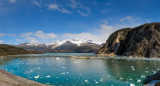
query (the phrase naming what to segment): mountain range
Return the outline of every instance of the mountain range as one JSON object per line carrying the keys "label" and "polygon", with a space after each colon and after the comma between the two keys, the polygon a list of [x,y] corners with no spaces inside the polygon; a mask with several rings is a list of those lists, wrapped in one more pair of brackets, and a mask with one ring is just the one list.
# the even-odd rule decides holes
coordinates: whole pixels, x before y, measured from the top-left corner
{"label": "mountain range", "polygon": [[76,39],[71,39],[67,40],[55,41],[51,43],[29,43],[27,42],[20,44],[14,46],[25,49],[31,51],[37,51],[45,53],[94,53],[96,52],[102,47],[103,43],[97,43],[92,41],[92,40]]}

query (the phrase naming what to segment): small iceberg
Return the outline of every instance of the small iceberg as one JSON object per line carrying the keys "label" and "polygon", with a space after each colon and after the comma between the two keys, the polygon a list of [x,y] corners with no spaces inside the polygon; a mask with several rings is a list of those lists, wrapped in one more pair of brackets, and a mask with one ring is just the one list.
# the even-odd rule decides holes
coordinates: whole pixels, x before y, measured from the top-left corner
{"label": "small iceberg", "polygon": [[37,79],[41,76],[39,75],[33,77],[36,79]]}

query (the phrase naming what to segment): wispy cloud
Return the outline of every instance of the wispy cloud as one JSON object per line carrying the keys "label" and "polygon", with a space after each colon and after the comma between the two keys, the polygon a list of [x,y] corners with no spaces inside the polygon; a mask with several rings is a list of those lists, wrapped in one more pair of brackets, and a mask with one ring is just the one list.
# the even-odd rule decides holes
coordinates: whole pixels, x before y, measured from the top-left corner
{"label": "wispy cloud", "polygon": [[16,0],[9,0],[10,3],[16,3]]}
{"label": "wispy cloud", "polygon": [[36,5],[36,6],[41,7],[41,4],[37,1],[32,1],[30,2]]}
{"label": "wispy cloud", "polygon": [[4,44],[5,42],[2,40],[0,40],[0,44]]}
{"label": "wispy cloud", "polygon": [[2,37],[6,35],[5,33],[0,33],[0,37]]}
{"label": "wispy cloud", "polygon": [[129,20],[129,21],[133,20],[133,17],[131,16],[127,16],[119,20],[122,22],[127,21]]}
{"label": "wispy cloud", "polygon": [[55,4],[50,4],[48,5],[48,9],[51,10],[55,11],[56,10],[63,13],[68,13],[66,14],[72,13],[70,11],[64,8],[59,6],[58,4],[54,3]]}
{"label": "wispy cloud", "polygon": [[43,31],[39,30],[40,31],[36,31],[35,33],[30,32],[24,33],[19,34],[21,35],[19,36],[25,39],[25,40],[30,42],[37,43],[41,41],[39,40],[45,40],[54,39],[56,36],[56,34],[52,33],[44,33]]}
{"label": "wispy cloud", "polygon": [[77,2],[74,0],[69,0],[72,2],[68,5],[73,8],[77,8],[78,6],[78,2]]}
{"label": "wispy cloud", "polygon": [[90,13],[90,8],[87,7],[85,8],[86,12],[85,12],[78,10],[77,9],[77,13],[78,13],[83,16],[88,16],[91,12]]}

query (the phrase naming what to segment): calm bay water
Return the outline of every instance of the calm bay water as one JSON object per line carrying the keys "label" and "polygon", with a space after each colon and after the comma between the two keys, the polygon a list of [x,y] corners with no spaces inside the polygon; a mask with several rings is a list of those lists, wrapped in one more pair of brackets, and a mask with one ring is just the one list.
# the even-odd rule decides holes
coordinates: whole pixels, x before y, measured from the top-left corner
{"label": "calm bay water", "polygon": [[[153,74],[158,70],[160,69],[160,59],[137,59],[122,57],[113,57],[115,58],[106,57],[104,58],[106,59],[99,59],[104,57],[95,55],[96,54],[88,53],[90,54],[82,53],[81,54],[75,53],[55,53],[57,54],[51,53],[47,53],[49,54],[29,55],[23,55],[5,58],[1,58],[0,61],[0,68],[1,68],[8,71],[9,72],[22,77],[42,83],[51,85],[62,86],[129,86],[133,84],[137,86],[141,86],[142,85],[142,81],[146,78],[147,75]],[[73,56],[79,56],[92,57],[97,59],[79,59],[69,58]]]}

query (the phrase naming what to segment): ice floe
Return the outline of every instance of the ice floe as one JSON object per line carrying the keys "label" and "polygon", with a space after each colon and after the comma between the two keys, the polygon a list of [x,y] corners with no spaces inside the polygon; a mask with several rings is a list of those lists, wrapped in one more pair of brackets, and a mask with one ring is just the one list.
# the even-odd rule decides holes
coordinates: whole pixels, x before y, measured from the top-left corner
{"label": "ice floe", "polygon": [[37,79],[41,76],[39,75],[33,77],[36,79]]}

